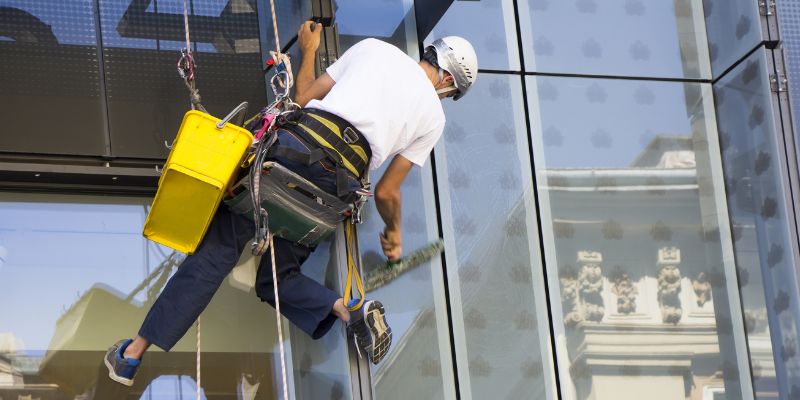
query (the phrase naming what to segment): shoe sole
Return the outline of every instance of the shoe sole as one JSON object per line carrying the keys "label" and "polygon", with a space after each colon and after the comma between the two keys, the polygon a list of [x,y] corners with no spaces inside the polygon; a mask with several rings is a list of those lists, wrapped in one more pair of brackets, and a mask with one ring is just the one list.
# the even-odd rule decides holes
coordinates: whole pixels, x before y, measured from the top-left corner
{"label": "shoe sole", "polygon": [[109,372],[109,378],[116,382],[129,387],[133,386],[133,380],[126,378],[120,376],[114,373],[114,369],[106,357],[104,359],[104,363],[107,368]]}
{"label": "shoe sole", "polygon": [[386,324],[385,317],[385,311],[381,303],[375,302],[370,302],[366,305],[367,309],[365,316],[367,325],[372,335],[372,362],[377,365],[387,354],[391,344],[391,328]]}

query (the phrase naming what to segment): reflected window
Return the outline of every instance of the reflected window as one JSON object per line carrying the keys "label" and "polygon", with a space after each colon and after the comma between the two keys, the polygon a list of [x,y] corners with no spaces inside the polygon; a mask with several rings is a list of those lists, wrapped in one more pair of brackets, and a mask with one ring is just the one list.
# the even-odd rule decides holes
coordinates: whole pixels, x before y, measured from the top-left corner
{"label": "reflected window", "polygon": [[[189,110],[189,95],[184,84],[177,75],[175,65],[180,56],[179,49],[186,47],[185,40],[183,0],[148,0],[120,2],[115,0],[99,0],[100,20],[102,31],[105,83],[107,91],[111,150],[114,156],[157,159],[166,158],[170,149],[165,145],[172,142],[185,112]],[[261,72],[261,62],[259,10],[254,2],[193,0],[189,4],[190,37],[197,66],[196,81],[205,107],[213,116],[222,117],[242,101],[249,101],[252,111],[266,104],[265,80]],[[295,4],[291,10],[301,7]]]}
{"label": "reflected window", "polygon": [[366,38],[376,38],[394,45],[413,57],[417,57],[418,49],[413,0],[385,0],[380,2],[369,0],[336,0],[336,22],[339,28],[340,53],[342,53],[356,43]]}
{"label": "reflected window", "polygon": [[482,1],[457,1],[453,2],[428,36],[423,41],[426,45],[438,38],[453,35],[463,37],[469,41],[475,49],[479,62],[480,69],[510,70],[519,71],[520,65],[514,16],[514,6],[512,0],[486,0]]}
{"label": "reflected window", "polygon": [[714,78],[719,76],[753,49],[761,43],[761,18],[759,10],[759,2],[754,2],[747,0],[703,0],[703,9],[705,14],[706,26],[708,37],[708,47]]}
{"label": "reflected window", "polygon": [[703,19],[703,5],[701,0],[658,0],[654,1],[640,0],[584,0],[572,1],[533,0],[518,2],[526,71],[605,75],[709,79],[711,75]]}
{"label": "reflected window", "polygon": [[743,324],[727,227],[723,183],[716,178],[721,174],[710,84],[575,78],[527,77],[537,181],[562,393],[577,399],[616,399],[622,394],[648,393],[654,399],[699,398],[713,388],[723,388],[726,399],[748,398],[751,388]]}
{"label": "reflected window", "polygon": [[[93,2],[48,0],[30,1],[22,0],[0,1],[0,47],[0,105],[3,109],[5,134],[0,136],[0,147],[3,151],[43,154],[96,155],[107,154],[105,146],[107,129],[102,117],[102,98]],[[54,133],[53,121],[60,121],[58,133]],[[48,118],[41,118],[45,112]]]}

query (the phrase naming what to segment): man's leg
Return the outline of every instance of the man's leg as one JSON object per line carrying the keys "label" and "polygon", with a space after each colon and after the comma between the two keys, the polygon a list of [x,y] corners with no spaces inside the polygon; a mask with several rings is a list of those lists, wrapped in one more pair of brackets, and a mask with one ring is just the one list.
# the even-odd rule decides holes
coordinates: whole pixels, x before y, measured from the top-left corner
{"label": "man's leg", "polygon": [[[337,319],[349,320],[349,316],[340,296],[330,289],[301,273],[300,268],[313,250],[277,237],[274,240],[276,264],[281,313],[295,325],[316,340],[329,331]],[[256,292],[260,299],[274,306],[274,294],[270,251],[268,250],[261,260],[258,270],[256,282]]]}
{"label": "man's leg", "polygon": [[252,223],[244,216],[231,213],[225,205],[220,205],[202,242],[195,253],[187,257],[177,271],[170,279],[148,313],[139,331],[139,336],[167,351],[171,349],[184,335],[211,300],[221,284],[236,264],[245,246],[252,237],[254,228]]}
{"label": "man's leg", "polygon": [[232,213],[223,205],[218,209],[202,242],[195,253],[188,256],[168,282],[149,311],[135,339],[121,341],[111,347],[105,359],[111,379],[127,385],[132,385],[139,360],[150,345],[154,344],[168,352],[184,335],[211,300],[218,288],[237,262],[243,249],[252,237],[254,226],[246,217]]}

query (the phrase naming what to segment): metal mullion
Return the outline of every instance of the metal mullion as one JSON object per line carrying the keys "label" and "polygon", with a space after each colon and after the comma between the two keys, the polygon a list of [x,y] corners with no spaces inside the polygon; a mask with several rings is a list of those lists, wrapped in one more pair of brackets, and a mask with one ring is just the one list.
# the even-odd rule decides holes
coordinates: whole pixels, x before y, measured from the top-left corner
{"label": "metal mullion", "polygon": [[[453,382],[456,399],[461,399],[460,387],[457,362],[453,320],[450,293],[446,259],[445,255],[440,255],[443,281],[443,286],[446,308],[446,312],[450,342],[451,363],[453,371]],[[431,165],[432,183],[438,236],[443,238],[443,225],[440,194],[438,189],[439,182],[436,165],[435,152],[431,150],[430,157]],[[421,57],[424,52],[424,37],[419,36],[419,29],[417,29],[418,52]],[[413,4],[415,22],[418,18],[418,11],[417,0]]]}
{"label": "metal mullion", "polygon": [[[795,262],[800,259],[800,244],[798,227],[800,223],[800,207],[795,200],[800,192],[800,186],[797,165],[797,155],[794,140],[794,134],[788,95],[782,80],[786,70],[782,49],[778,46],[776,49],[767,51],[766,58],[768,71],[776,82],[771,88],[771,100],[776,131],[775,143],[781,164],[788,170],[780,175],[782,186],[788,189],[783,194],[786,205],[785,210],[793,215],[787,215],[787,223],[791,225],[788,231],[792,254]],[[781,349],[783,345],[783,332],[780,322],[776,322],[776,330],[770,325],[770,335],[777,335],[777,340],[772,340],[776,372],[780,393],[789,394],[791,383],[786,381],[790,373],[785,368],[782,359],[777,358],[776,349]],[[796,264],[792,263],[795,267],[795,289],[800,287],[798,279],[800,272]],[[769,277],[764,277],[765,285],[773,286],[771,272]],[[800,297],[800,293],[796,290],[793,294],[795,298]],[[771,289],[772,294],[769,298],[775,298],[775,290]],[[800,329],[799,324],[795,320],[795,329]],[[767,307],[769,316],[770,307]]]}
{"label": "metal mullion", "polygon": [[554,319],[552,310],[546,258],[545,253],[546,249],[544,241],[544,236],[537,178],[537,170],[535,166],[532,131],[530,117],[526,79],[525,66],[519,11],[518,0],[513,0],[514,15],[517,38],[518,55],[520,62],[520,70],[524,72],[520,77],[520,83],[522,87],[522,97],[530,166],[537,228],[537,238],[539,242],[541,269],[545,294],[544,296],[549,322],[550,355],[553,363],[551,372],[554,378],[556,394],[559,400],[563,398],[558,365],[558,355],[556,349]]}
{"label": "metal mullion", "polygon": [[93,4],[94,22],[96,34],[96,53],[98,61],[98,66],[100,98],[100,111],[103,124],[105,127],[105,133],[104,137],[105,141],[105,157],[113,157],[112,152],[111,131],[107,90],[106,83],[104,55],[103,48],[102,29],[99,0],[94,0]]}
{"label": "metal mullion", "polygon": [[792,242],[796,245],[795,252],[796,259],[800,259],[800,251],[796,250],[800,247],[800,205],[797,200],[800,195],[800,169],[798,165],[798,158],[793,121],[788,88],[788,82],[781,82],[786,72],[786,67],[783,49],[779,48],[769,51],[768,60],[772,67],[772,72],[777,80],[776,84],[779,89],[777,93],[773,92],[773,100],[776,113],[776,125],[780,131],[777,143],[783,148],[784,164],[788,173],[783,175],[784,183],[790,190],[785,199],[792,207],[794,229],[791,229]]}
{"label": "metal mullion", "polygon": [[[369,362],[366,357],[361,357],[345,330],[344,337],[346,341],[350,370],[351,392],[355,400],[370,400],[375,397],[372,382]],[[335,25],[323,28],[320,48],[315,58],[315,73],[320,74],[339,57],[339,45],[338,30]],[[340,279],[340,291],[344,289],[347,277],[347,262],[343,229],[338,229],[336,237],[336,255]],[[312,16],[329,17],[335,21],[335,10],[330,0],[311,0]],[[358,242],[357,230],[355,230],[356,254],[354,254],[358,266],[362,266]]]}

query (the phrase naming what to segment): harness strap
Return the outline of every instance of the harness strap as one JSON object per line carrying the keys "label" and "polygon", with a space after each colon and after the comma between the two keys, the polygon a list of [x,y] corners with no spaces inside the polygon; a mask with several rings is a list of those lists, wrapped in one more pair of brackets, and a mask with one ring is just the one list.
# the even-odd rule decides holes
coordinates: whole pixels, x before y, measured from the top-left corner
{"label": "harness strap", "polygon": [[368,142],[358,130],[346,121],[339,117],[321,110],[311,109],[303,109],[284,115],[281,125],[285,127],[293,127],[292,131],[303,137],[306,141],[331,150],[339,156],[334,158],[336,162],[351,172],[358,178],[365,176],[368,170],[371,153],[371,149]]}

